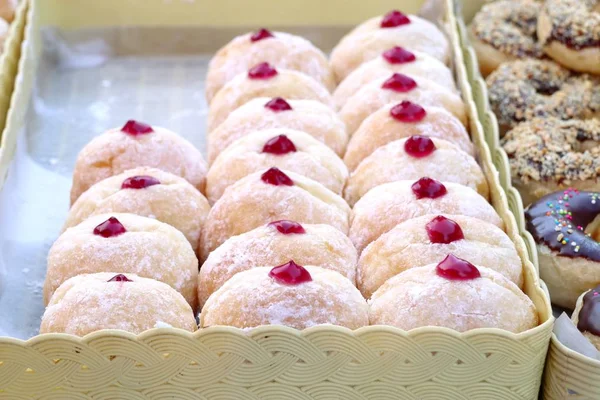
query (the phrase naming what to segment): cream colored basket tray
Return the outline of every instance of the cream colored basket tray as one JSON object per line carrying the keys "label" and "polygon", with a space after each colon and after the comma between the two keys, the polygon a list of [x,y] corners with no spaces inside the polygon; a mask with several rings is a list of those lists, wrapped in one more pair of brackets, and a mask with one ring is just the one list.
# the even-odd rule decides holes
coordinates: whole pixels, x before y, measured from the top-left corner
{"label": "cream colored basket tray", "polygon": [[[218,326],[191,333],[173,329],[154,329],[137,336],[119,331],[101,331],[82,338],[61,334],[35,335],[34,323],[23,338],[0,337],[0,399],[208,399],[329,400],[441,399],[456,400],[499,399],[537,399],[553,321],[549,300],[542,288],[509,205],[510,201],[502,188],[477,113],[466,73],[452,0],[444,0],[442,20],[453,44],[453,68],[469,111],[473,140],[479,151],[479,160],[489,180],[493,205],[505,221],[508,233],[515,242],[525,268],[525,290],[538,308],[541,325],[519,335],[495,329],[481,329],[460,334],[449,329],[430,327],[406,331],[384,326],[366,327],[355,331],[326,325],[301,331],[279,326],[267,326],[248,331]],[[203,142],[203,128],[188,125],[190,116],[204,118],[206,110],[202,94],[191,88],[204,76],[207,57],[186,56],[173,68],[160,57],[175,52],[155,33],[179,29],[182,35],[192,35],[190,49],[204,49],[206,56],[234,34],[264,25],[306,34],[322,48],[329,48],[351,25],[396,7],[410,13],[417,12],[423,1],[386,1],[305,0],[297,9],[290,3],[221,1],[147,0],[37,0],[32,4],[18,83],[6,130],[6,151],[0,159],[0,168],[11,168],[0,199],[0,230],[4,254],[13,255],[17,249],[24,264],[43,265],[49,241],[57,235],[68,206],[68,186],[75,150],[117,118],[169,115],[170,125],[200,147]],[[105,29],[118,50],[116,61],[101,65],[96,58],[84,58],[90,67],[73,71],[68,63],[40,82],[33,79],[44,66],[41,55],[48,44],[48,26],[55,38],[69,39],[71,31],[92,35]],[[39,288],[21,283],[45,272],[31,270],[27,265],[9,266],[17,278],[4,274],[6,292],[0,299],[0,335],[7,320],[18,320],[24,314],[34,315],[28,319],[38,324],[42,309]],[[145,50],[109,33],[125,29],[133,39],[142,25],[148,35],[137,35],[145,44]],[[118,82],[131,86],[105,101],[107,92]],[[152,50],[146,61],[151,66],[140,69],[134,56]],[[82,121],[78,114],[95,115],[95,122]],[[111,72],[111,79],[98,77],[97,70]],[[436,5],[431,3],[426,15],[435,15]],[[164,73],[164,87],[156,74]],[[76,74],[66,85],[67,74]]]}
{"label": "cream colored basket tray", "polygon": [[[465,24],[482,5],[484,1],[469,1],[464,11],[465,20],[459,19],[458,28],[462,45],[467,75],[472,87],[472,92],[487,143],[493,150],[493,162],[496,168],[500,173],[500,184],[509,197],[509,205],[516,218],[519,233],[527,247],[529,255],[534,264],[538,268],[538,260],[535,242],[525,226],[524,211],[519,193],[512,185],[508,158],[506,153],[499,144],[499,130],[497,120],[489,105],[487,87],[484,80],[479,72],[476,55],[469,42]],[[542,391],[544,399],[586,399],[593,400],[600,399],[600,361],[582,355],[566,347],[552,334],[550,346],[544,374]]]}

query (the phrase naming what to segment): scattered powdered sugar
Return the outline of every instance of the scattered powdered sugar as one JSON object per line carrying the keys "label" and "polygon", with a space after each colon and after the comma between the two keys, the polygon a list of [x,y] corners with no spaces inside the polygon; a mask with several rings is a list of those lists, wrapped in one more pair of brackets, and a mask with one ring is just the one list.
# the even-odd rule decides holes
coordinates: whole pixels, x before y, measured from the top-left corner
{"label": "scattered powdered sugar", "polygon": [[162,321],[157,321],[154,326],[154,328],[173,328],[173,326],[172,325]]}

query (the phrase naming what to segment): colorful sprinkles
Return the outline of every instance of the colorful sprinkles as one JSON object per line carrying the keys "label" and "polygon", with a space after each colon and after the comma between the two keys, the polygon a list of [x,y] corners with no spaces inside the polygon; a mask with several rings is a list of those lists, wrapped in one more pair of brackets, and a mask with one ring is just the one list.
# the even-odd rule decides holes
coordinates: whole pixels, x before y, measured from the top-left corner
{"label": "colorful sprinkles", "polygon": [[[556,239],[560,244],[565,245],[569,244],[574,247],[573,251],[577,253],[581,249],[577,242],[573,241],[567,236],[573,233],[573,225],[569,222],[573,220],[573,214],[570,208],[569,200],[580,193],[576,188],[569,188],[558,195],[555,203],[551,201],[547,201],[546,204],[549,209],[546,213],[547,216],[554,216],[554,220],[555,226],[554,230],[558,232]],[[595,204],[600,194],[598,193],[590,193],[590,203]],[[585,227],[578,225],[574,228],[583,232]],[[590,236],[588,233],[586,236]]]}

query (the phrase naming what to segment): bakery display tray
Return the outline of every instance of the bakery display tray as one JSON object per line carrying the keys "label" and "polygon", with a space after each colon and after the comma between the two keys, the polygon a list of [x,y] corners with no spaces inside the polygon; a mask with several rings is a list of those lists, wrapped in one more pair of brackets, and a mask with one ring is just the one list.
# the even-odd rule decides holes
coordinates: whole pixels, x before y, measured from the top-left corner
{"label": "bakery display tray", "polygon": [[[91,0],[34,0],[30,10],[17,83],[0,154],[0,175],[8,174],[0,198],[0,399],[98,399],[115,398],[160,399],[170,396],[179,399],[327,399],[338,398],[361,399],[536,399],[553,322],[549,303],[509,207],[516,199],[503,191],[479,122],[464,64],[452,0],[428,2],[423,15],[439,17],[453,44],[453,68],[471,119],[471,133],[492,192],[492,203],[504,220],[522,258],[525,270],[525,291],[538,307],[541,325],[518,335],[492,328],[460,333],[444,328],[426,327],[407,332],[392,327],[372,326],[353,331],[335,326],[321,326],[302,331],[270,325],[249,331],[223,327],[206,328],[193,334],[175,329],[153,329],[138,336],[118,331],[100,331],[82,338],[61,334],[36,335],[43,309],[41,290],[45,273],[47,251],[60,232],[68,207],[72,168],[78,151],[94,136],[132,117],[174,129],[204,151],[206,107],[203,82],[210,55],[235,35],[263,25],[303,35],[327,51],[351,25],[395,7],[415,13],[423,1],[329,2],[308,1],[300,8],[260,1],[262,13],[240,6],[232,16],[232,1],[212,2],[141,0],[96,2]],[[348,12],[337,12],[343,6]]]}

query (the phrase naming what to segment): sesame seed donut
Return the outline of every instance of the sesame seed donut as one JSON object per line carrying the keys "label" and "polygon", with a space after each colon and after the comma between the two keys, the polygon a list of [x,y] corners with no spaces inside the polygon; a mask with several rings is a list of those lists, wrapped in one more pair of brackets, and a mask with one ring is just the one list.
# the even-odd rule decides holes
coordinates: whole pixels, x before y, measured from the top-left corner
{"label": "sesame seed donut", "polygon": [[337,194],[341,194],[348,177],[348,171],[342,160],[329,148],[306,133],[289,129],[280,128],[254,132],[243,137],[234,142],[216,158],[207,175],[206,193],[210,202],[214,203],[219,199],[227,187],[251,173],[274,166],[300,174],[318,182]]}
{"label": "sesame seed donut", "polygon": [[341,274],[315,266],[300,266],[291,260],[285,264],[275,267],[258,267],[236,274],[219,289],[210,296],[204,307],[200,316],[200,327],[220,325],[232,326],[240,328],[251,328],[263,325],[283,325],[298,329],[324,324],[331,324],[356,329],[369,324],[368,305],[356,287]]}
{"label": "sesame seed donut", "polygon": [[345,36],[341,40],[331,53],[330,61],[338,82],[343,80],[360,65],[377,57],[384,51],[395,46],[400,46],[412,51],[419,51],[430,55],[445,63],[449,62],[450,52],[450,45],[444,33],[432,23],[414,15],[407,16],[398,11],[392,11],[385,15],[372,18],[359,25]]}
{"label": "sesame seed donut", "polygon": [[155,168],[145,167],[139,167],[105,179],[93,185],[76,200],[69,212],[62,231],[77,225],[91,216],[108,213],[129,213],[152,218],[170,225],[184,234],[195,252],[198,250],[200,233],[210,209],[210,205],[204,196],[183,178]]}
{"label": "sesame seed donut", "polygon": [[207,135],[209,164],[212,164],[219,154],[236,140],[254,131],[278,128],[286,128],[306,132],[329,147],[341,157],[344,153],[348,140],[344,124],[333,109],[316,100],[286,99],[279,97],[274,98],[260,97],[249,101],[229,114],[225,121]]}
{"label": "sesame seed donut", "polygon": [[118,329],[137,334],[152,328],[168,326],[194,332],[197,328],[193,310],[182,295],[165,283],[133,274],[116,274],[112,272],[77,275],[67,280],[55,291],[42,317],[40,333],[64,333],[81,336],[104,329]]}
{"label": "sesame seed donut", "polygon": [[47,305],[53,293],[66,280],[77,275],[101,272],[132,273],[143,277],[156,279],[168,284],[182,294],[193,308],[197,307],[196,288],[196,278],[198,267],[198,262],[193,250],[183,235],[171,226],[153,219],[131,214],[112,213],[96,215],[67,230],[58,238],[49,251],[46,278],[44,285],[44,301]]}
{"label": "sesame seed donut", "polygon": [[287,219],[308,224],[328,224],[338,229],[344,233],[348,232],[351,209],[343,199],[319,183],[296,173],[273,168],[256,172],[245,177],[227,188],[222,196],[212,207],[203,230],[201,244],[202,248],[201,259],[205,260],[211,252],[232,236],[238,235],[275,220]]}
{"label": "sesame seed donut", "polygon": [[507,133],[501,142],[509,158],[513,185],[518,189],[525,205],[529,204],[549,193],[572,186],[582,190],[600,191],[600,183],[600,120],[576,120],[564,121],[554,118],[537,118],[528,122],[522,123]]}
{"label": "sesame seed donut", "polygon": [[596,287],[585,292],[578,298],[576,306],[571,318],[573,322],[577,327],[596,349],[600,349],[600,309],[600,286],[596,286]]}
{"label": "sesame seed donut", "polygon": [[202,192],[204,190],[207,167],[201,153],[189,142],[175,133],[164,128],[148,125],[134,120],[130,120],[121,128],[112,129],[96,137],[85,146],[78,154],[73,173],[73,182],[71,190],[71,204],[75,203],[79,196],[97,182],[112,176],[137,167],[154,167],[182,177]]}
{"label": "sesame seed donut", "polygon": [[210,105],[207,124],[209,133],[215,129],[224,121],[230,113],[247,102],[258,97],[274,97],[278,96],[288,99],[299,99],[318,100],[333,109],[333,100],[326,88],[309,76],[301,72],[284,69],[277,69],[266,63],[261,63],[251,68],[246,72],[242,72],[226,83],[216,95]]}
{"label": "sesame seed donut", "polygon": [[272,267],[283,264],[292,259],[300,265],[312,265],[338,272],[355,284],[357,257],[357,252],[349,238],[343,233],[330,225],[320,224],[300,224],[294,221],[286,220],[272,222],[237,236],[233,236],[212,252],[202,266],[198,278],[198,296],[201,306],[205,303],[209,296],[218,289],[235,274],[255,267],[266,266]]}
{"label": "sesame seed donut", "polygon": [[495,210],[484,198],[471,188],[448,182],[440,182],[430,178],[422,178],[416,181],[398,181],[377,186],[365,194],[354,206],[350,229],[349,236],[360,254],[367,245],[406,220],[428,214],[440,214],[463,215],[474,217],[493,224],[504,230],[504,224]]}
{"label": "sesame seed donut", "polygon": [[358,265],[357,276],[358,288],[367,299],[390,278],[409,269],[439,262],[445,258],[447,254],[452,254],[476,265],[484,266],[500,273],[521,288],[523,284],[523,274],[522,263],[514,244],[503,230],[494,225],[476,218],[460,215],[441,215],[429,214],[404,221],[368,245],[361,254]]}
{"label": "sesame seed donut", "polygon": [[441,139],[424,136],[411,136],[411,137],[394,141],[379,148],[363,160],[351,174],[344,192],[344,196],[348,203],[352,206],[371,189],[382,184],[397,181],[417,179],[425,175],[441,181],[457,183],[474,189],[485,198],[489,198],[489,187],[481,169],[474,158],[450,142]]}
{"label": "sesame seed donut", "polygon": [[346,125],[347,132],[351,137],[367,117],[385,105],[392,103],[396,103],[407,100],[425,106],[436,106],[446,109],[454,115],[466,126],[467,118],[465,106],[460,96],[456,93],[427,79],[416,77],[411,77],[399,73],[395,73],[390,76],[376,80],[364,86],[351,97],[340,111],[339,115]]}
{"label": "sesame seed donut", "polygon": [[401,47],[395,46],[385,51],[378,57],[361,65],[346,77],[339,85],[333,94],[336,109],[340,110],[349,98],[353,96],[364,85],[381,78],[388,77],[393,73],[400,73],[411,76],[421,77],[432,81],[452,91],[456,92],[457,90],[451,70],[442,62],[426,53],[410,51]]}
{"label": "sesame seed donut", "polygon": [[220,49],[210,61],[206,79],[206,97],[209,104],[218,91],[229,81],[237,75],[262,62],[267,62],[279,68],[298,71],[310,76],[331,91],[335,88],[335,79],[327,58],[323,52],[316,47],[309,41],[302,37],[282,32],[272,32],[265,29],[261,29],[255,32],[248,33],[236,37]]}
{"label": "sesame seed donut", "polygon": [[547,0],[542,7],[537,27],[537,33],[539,40],[544,46],[544,51],[557,62],[572,70],[600,75],[600,0]]}
{"label": "sesame seed donut", "polygon": [[564,120],[593,118],[600,116],[600,90],[599,79],[573,73],[550,60],[541,60],[529,59],[509,62],[502,65],[486,79],[489,91],[489,98],[492,109],[497,116],[500,127],[503,132],[524,121],[530,120],[536,117],[556,117]]}
{"label": "sesame seed donut", "polygon": [[466,129],[456,117],[441,107],[423,106],[406,100],[399,103],[391,103],[379,109],[366,118],[351,138],[344,156],[344,161],[351,172],[364,160],[379,148],[393,141],[417,135],[443,139],[456,145],[470,155],[474,156],[474,148]]}
{"label": "sesame seed donut", "polygon": [[598,225],[595,220],[600,212],[600,193],[583,191],[570,188],[563,191],[556,192],[543,197],[529,207],[525,213],[527,228],[535,239],[539,256],[540,276],[547,284],[553,304],[573,310],[577,299],[582,292],[592,288],[600,283],[600,247],[598,243]]}
{"label": "sesame seed donut", "polygon": [[501,64],[508,61],[524,58],[544,58],[544,52],[541,45],[538,41],[536,32],[538,16],[543,5],[535,0],[502,0],[484,5],[473,19],[469,27],[470,40],[476,52],[481,73],[485,77],[495,70]]}
{"label": "sesame seed donut", "polygon": [[440,263],[410,269],[390,279],[374,293],[369,303],[370,307],[369,317],[371,325],[391,325],[407,331],[421,326],[440,326],[463,332],[480,328],[496,328],[515,333],[526,331],[538,325],[539,320],[536,308],[531,300],[512,282],[493,270],[475,265],[450,255]]}

